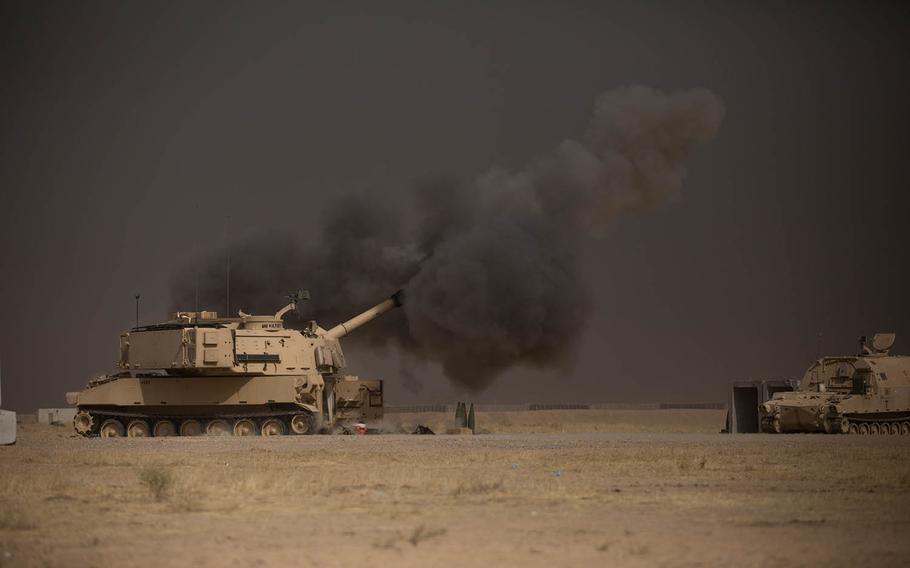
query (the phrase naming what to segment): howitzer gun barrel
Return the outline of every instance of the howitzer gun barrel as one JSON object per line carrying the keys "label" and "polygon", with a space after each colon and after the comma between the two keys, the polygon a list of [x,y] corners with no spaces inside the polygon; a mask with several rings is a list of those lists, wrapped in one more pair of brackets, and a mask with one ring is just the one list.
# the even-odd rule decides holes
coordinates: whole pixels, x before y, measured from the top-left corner
{"label": "howitzer gun barrel", "polygon": [[358,328],[375,319],[381,315],[393,309],[402,305],[403,295],[403,291],[398,291],[388,299],[356,316],[330,329],[326,334],[327,337],[337,339],[345,336]]}

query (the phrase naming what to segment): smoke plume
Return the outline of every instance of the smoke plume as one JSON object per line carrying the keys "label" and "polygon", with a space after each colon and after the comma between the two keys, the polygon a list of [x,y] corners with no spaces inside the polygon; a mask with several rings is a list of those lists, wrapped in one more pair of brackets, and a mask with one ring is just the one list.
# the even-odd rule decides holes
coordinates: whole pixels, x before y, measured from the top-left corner
{"label": "smoke plume", "polygon": [[[392,342],[410,359],[438,362],[450,379],[473,390],[481,390],[505,370],[518,364],[552,368],[568,361],[584,325],[588,296],[579,276],[577,253],[585,240],[597,236],[616,215],[659,207],[680,191],[690,152],[716,135],[723,115],[722,101],[705,89],[666,93],[638,85],[607,92],[597,98],[593,116],[579,140],[565,140],[548,155],[517,172],[495,167],[471,182],[461,182],[443,177],[417,184],[409,208],[391,207],[378,198],[347,196],[331,204],[317,239],[305,243],[273,235],[232,246],[232,305],[266,312],[274,310],[278,291],[304,286],[311,290],[316,311],[305,315],[330,326],[381,300],[399,288],[406,288],[404,318],[387,316],[353,334],[377,346]],[[212,258],[198,278],[199,298],[224,298],[223,258]],[[175,283],[175,299],[182,310],[192,305],[198,282],[188,276]]]}

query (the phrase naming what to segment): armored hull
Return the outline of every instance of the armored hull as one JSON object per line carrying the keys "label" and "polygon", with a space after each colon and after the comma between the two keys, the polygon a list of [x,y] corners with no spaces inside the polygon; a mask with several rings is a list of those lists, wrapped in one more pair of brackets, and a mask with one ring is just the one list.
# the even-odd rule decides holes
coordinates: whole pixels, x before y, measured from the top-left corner
{"label": "armored hull", "polygon": [[817,360],[806,372],[797,391],[776,393],[772,399],[760,405],[759,410],[762,430],[769,433],[818,432],[838,434],[910,435],[910,357],[888,355],[888,350],[893,342],[894,335],[877,335],[870,349],[863,341],[861,354],[855,356],[827,357]]}
{"label": "armored hull", "polygon": [[382,380],[367,380],[341,374],[345,361],[339,338],[401,303],[399,294],[327,332],[312,321],[303,331],[284,328],[282,316],[296,307],[297,298],[273,316],[255,316],[241,312],[237,318],[219,318],[213,312],[178,312],[170,322],[134,329],[120,336],[120,372],[91,380],[84,390],[67,394],[67,402],[78,406],[73,426],[80,435],[108,437],[126,436],[257,435],[310,434],[343,426],[349,422],[376,422],[382,418],[383,401]]}

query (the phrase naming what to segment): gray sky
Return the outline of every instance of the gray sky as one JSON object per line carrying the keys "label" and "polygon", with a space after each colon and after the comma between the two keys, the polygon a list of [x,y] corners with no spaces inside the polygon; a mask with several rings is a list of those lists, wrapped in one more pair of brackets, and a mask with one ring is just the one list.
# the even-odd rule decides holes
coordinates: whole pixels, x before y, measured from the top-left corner
{"label": "gray sky", "polygon": [[[853,352],[857,335],[897,331],[899,352],[910,342],[906,260],[910,133],[910,75],[906,59],[910,13],[902,3],[629,2],[401,3],[3,3],[0,7],[0,337],[4,407],[21,410],[63,404],[63,394],[116,364],[118,334],[133,324],[133,293],[141,293],[144,322],[168,318],[173,282],[189,265],[225,245],[272,232],[307,237],[334,195],[367,192],[401,200],[416,180],[439,173],[470,180],[496,164],[517,169],[583,129],[597,94],[622,85],[642,84],[664,89],[706,87],[725,99],[726,115],[717,139],[696,150],[681,196],[667,207],[621,219],[584,249],[585,282],[595,301],[574,365],[561,372],[514,369],[472,400],[486,402],[721,400],[731,379],[800,374],[816,354],[819,330],[827,353]],[[420,392],[402,388],[395,351],[372,352],[354,343],[345,345],[352,372],[387,379],[388,404],[445,401],[461,396],[433,366],[419,368]]]}

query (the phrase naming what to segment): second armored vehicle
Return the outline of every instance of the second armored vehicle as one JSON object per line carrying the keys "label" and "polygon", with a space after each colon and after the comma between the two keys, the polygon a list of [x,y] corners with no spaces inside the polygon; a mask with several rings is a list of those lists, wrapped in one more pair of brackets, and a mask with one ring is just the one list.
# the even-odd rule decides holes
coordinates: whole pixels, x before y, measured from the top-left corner
{"label": "second armored vehicle", "polygon": [[864,336],[860,341],[860,353],[855,356],[825,357],[818,360],[807,370],[797,391],[775,393],[772,399],[759,406],[759,415],[762,431],[774,433],[791,432],[813,432],[885,435],[910,435],[910,357],[890,355],[889,351],[895,339],[895,334],[877,334],[869,346]]}
{"label": "second armored vehicle", "polygon": [[382,418],[383,398],[382,382],[342,375],[345,359],[338,339],[401,304],[401,292],[349,320],[326,331],[313,320],[301,331],[285,328],[282,317],[309,295],[304,293],[291,294],[291,302],[274,315],[259,316],[239,312],[239,317],[219,318],[215,312],[178,312],[172,321],[132,329],[120,337],[119,373],[92,380],[83,391],[67,393],[67,402],[78,406],[73,427],[82,436],[119,437],[216,435],[253,435],[310,434],[349,422],[375,422]]}

